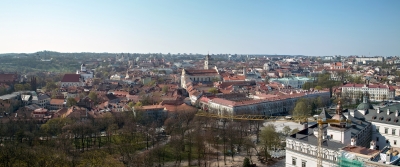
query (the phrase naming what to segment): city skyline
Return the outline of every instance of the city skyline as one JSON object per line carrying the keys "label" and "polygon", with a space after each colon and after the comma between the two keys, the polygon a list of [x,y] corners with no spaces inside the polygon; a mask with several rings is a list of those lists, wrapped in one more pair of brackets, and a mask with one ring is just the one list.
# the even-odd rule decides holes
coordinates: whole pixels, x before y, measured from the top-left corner
{"label": "city skyline", "polygon": [[400,7],[400,2],[395,0],[383,1],[337,1],[333,2],[307,1],[248,1],[244,2],[218,1],[122,1],[115,3],[104,1],[78,1],[58,2],[38,1],[22,1],[0,2],[0,19],[1,53],[30,53],[43,50],[52,50],[60,52],[100,52],[119,53],[123,52],[136,53],[192,53],[207,54],[208,51],[215,54],[257,54],[302,55],[313,56],[334,55],[399,56],[400,52],[398,45],[400,41],[400,11],[396,10]]}

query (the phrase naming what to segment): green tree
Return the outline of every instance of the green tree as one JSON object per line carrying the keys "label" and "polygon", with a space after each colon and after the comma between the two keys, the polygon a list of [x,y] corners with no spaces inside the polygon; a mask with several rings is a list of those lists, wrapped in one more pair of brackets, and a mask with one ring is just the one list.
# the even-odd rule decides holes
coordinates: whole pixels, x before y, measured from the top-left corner
{"label": "green tree", "polygon": [[218,89],[214,87],[212,88],[211,88],[207,91],[210,93],[214,94],[214,95],[218,93]]}
{"label": "green tree", "polygon": [[168,93],[167,92],[169,89],[170,88],[166,85],[165,84],[162,88],[162,92],[164,93]]}
{"label": "green tree", "polygon": [[21,91],[25,90],[25,88],[23,84],[14,84],[14,90],[17,91]]}
{"label": "green tree", "polygon": [[320,108],[325,106],[324,101],[322,98],[323,97],[319,97],[314,100],[316,101],[314,101],[317,107]]}
{"label": "green tree", "polygon": [[96,92],[90,92],[88,96],[93,102],[95,104],[97,104],[98,99],[97,96]]}
{"label": "green tree", "polygon": [[55,118],[51,119],[44,124],[42,124],[40,128],[49,136],[57,136],[57,135],[62,133],[62,129],[64,126],[72,124],[72,120],[68,118]]}
{"label": "green tree", "polygon": [[115,158],[103,151],[99,150],[92,150],[94,151],[89,151],[82,154],[82,158],[78,166],[79,167],[97,167],[101,166],[106,167],[123,167],[124,165]]}
{"label": "green tree", "polygon": [[47,81],[45,88],[48,92],[50,89],[50,91],[57,88],[57,85],[52,81],[48,82]]}
{"label": "green tree", "polygon": [[132,101],[128,103],[128,105],[130,108],[134,107],[135,103],[134,105],[134,101],[133,103]]}
{"label": "green tree", "polygon": [[296,103],[296,105],[293,111],[293,117],[296,119],[300,120],[304,120],[308,118],[310,112],[308,107],[306,103],[301,100],[298,100]]}
{"label": "green tree", "polygon": [[322,90],[322,87],[321,86],[317,86],[313,89],[320,90]]}
{"label": "green tree", "polygon": [[134,105],[135,109],[138,108],[139,108],[143,106],[141,102],[140,101],[138,102]]}
{"label": "green tree", "polygon": [[262,151],[266,160],[268,160],[269,157],[270,159],[269,150],[270,150],[274,148],[279,147],[280,143],[280,140],[279,135],[276,131],[275,125],[269,124],[262,130],[260,135],[261,143],[263,151]]}
{"label": "green tree", "polygon": [[313,83],[311,82],[305,82],[302,86],[303,91],[304,90],[308,90],[312,87]]}
{"label": "green tree", "polygon": [[243,163],[243,167],[251,167],[250,161],[249,158],[245,157]]}
{"label": "green tree", "polygon": [[288,136],[290,134],[291,130],[292,129],[288,126],[285,126],[282,130],[283,135]]}
{"label": "green tree", "polygon": [[66,105],[69,107],[73,106],[77,104],[77,101],[73,98],[71,97],[67,99],[67,101]]}

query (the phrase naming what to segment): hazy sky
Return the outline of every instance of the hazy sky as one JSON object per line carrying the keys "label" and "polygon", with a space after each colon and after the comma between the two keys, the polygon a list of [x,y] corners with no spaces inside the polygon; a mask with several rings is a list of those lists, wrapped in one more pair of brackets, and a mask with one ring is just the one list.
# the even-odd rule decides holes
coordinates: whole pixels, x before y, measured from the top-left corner
{"label": "hazy sky", "polygon": [[389,56],[400,55],[400,0],[337,0],[333,1],[309,0],[173,0],[135,0],[122,1],[102,0],[14,0],[10,1],[2,0],[0,4],[0,53],[19,52],[33,52],[45,50],[64,52],[131,52],[146,53],[150,52],[173,53],[224,53],[255,54],[292,54],[315,55],[377,55]]}

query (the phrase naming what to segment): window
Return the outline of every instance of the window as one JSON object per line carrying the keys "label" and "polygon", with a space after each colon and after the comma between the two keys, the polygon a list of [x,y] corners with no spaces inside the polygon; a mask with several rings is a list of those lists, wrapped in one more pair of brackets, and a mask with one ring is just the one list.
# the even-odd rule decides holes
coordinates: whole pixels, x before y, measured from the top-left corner
{"label": "window", "polygon": [[389,142],[389,140],[386,140],[387,145]]}
{"label": "window", "polygon": [[302,167],[306,167],[306,161],[302,160],[302,164],[301,165]]}
{"label": "window", "polygon": [[379,137],[376,137],[376,141],[379,141]]}
{"label": "window", "polygon": [[385,128],[385,134],[388,134],[388,128]]}
{"label": "window", "polygon": [[393,141],[394,145],[397,145],[397,140],[395,140]]}
{"label": "window", "polygon": [[294,165],[296,165],[296,160],[298,160],[294,157],[292,157],[292,165],[296,166]]}
{"label": "window", "polygon": [[376,132],[379,132],[379,126],[376,126]]}
{"label": "window", "polygon": [[392,135],[395,135],[396,129],[392,129]]}

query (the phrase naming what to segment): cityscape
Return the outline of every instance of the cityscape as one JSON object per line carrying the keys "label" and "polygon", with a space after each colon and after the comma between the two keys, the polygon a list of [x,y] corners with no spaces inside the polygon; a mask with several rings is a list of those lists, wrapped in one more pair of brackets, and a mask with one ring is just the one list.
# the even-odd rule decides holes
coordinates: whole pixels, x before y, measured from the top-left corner
{"label": "cityscape", "polygon": [[216,167],[282,167],[385,167],[400,166],[400,49],[400,2],[393,0],[379,2],[371,1],[349,1],[325,2],[311,1],[297,2],[288,0],[278,2],[266,1],[217,1],[124,1],[112,3],[104,1],[94,2],[56,2],[19,0],[14,3],[0,2],[5,17],[0,19],[4,26],[0,26],[0,83],[0,167],[41,167],[45,166],[70,167],[186,167],[193,166]]}

